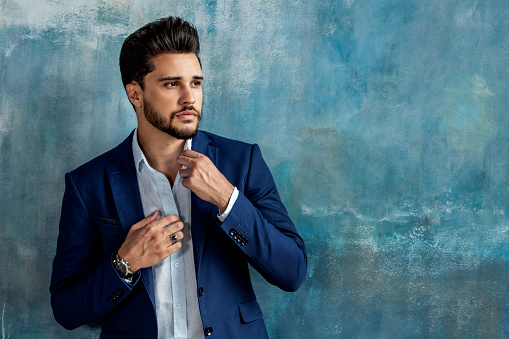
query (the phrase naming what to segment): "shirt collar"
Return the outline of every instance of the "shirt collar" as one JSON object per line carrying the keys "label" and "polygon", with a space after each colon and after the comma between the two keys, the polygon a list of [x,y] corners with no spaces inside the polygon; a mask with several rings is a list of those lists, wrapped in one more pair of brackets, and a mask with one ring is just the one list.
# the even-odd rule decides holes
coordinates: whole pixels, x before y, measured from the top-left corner
{"label": "shirt collar", "polygon": [[[137,130],[136,128],[133,135],[132,148],[135,163],[136,169],[139,173],[141,173],[143,166],[147,166],[148,168],[152,170],[152,169],[148,163],[144,154],[139,145],[138,140],[137,134]],[[188,149],[192,149],[192,139],[187,139],[185,144],[184,147],[184,151]]]}

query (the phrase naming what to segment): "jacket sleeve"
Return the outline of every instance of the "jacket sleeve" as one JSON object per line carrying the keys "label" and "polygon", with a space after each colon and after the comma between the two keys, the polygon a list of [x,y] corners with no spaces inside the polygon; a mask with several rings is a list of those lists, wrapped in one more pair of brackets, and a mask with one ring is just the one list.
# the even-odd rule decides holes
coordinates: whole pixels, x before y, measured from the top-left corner
{"label": "jacket sleeve", "polygon": [[55,318],[65,329],[73,329],[101,318],[117,305],[131,291],[132,287],[119,277],[112,264],[112,253],[104,254],[102,245],[100,232],[92,219],[91,214],[76,185],[71,174],[67,173],[65,177],[66,186],[63,200],[56,255],[54,259],[50,289],[51,295],[51,303]]}
{"label": "jacket sleeve", "polygon": [[298,233],[285,208],[281,201],[274,181],[257,145],[253,145],[249,169],[244,187],[239,188],[239,195],[229,215],[223,223],[218,223],[247,258],[248,262],[270,283],[286,291],[296,291],[302,284],[306,276],[307,260],[304,242]]}

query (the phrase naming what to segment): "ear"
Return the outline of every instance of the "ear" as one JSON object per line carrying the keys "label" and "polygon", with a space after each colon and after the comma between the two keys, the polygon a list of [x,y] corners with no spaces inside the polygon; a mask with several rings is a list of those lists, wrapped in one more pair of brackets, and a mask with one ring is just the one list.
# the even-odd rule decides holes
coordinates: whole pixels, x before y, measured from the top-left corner
{"label": "ear", "polygon": [[126,85],[126,92],[129,99],[132,104],[135,108],[141,108],[142,106],[143,91],[141,87],[138,83],[133,81],[132,83]]}

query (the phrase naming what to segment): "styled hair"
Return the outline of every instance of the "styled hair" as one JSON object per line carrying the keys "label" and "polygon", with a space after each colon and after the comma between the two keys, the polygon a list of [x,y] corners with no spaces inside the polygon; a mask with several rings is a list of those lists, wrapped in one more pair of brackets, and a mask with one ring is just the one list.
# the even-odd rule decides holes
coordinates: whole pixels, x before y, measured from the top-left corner
{"label": "styled hair", "polygon": [[193,53],[198,57],[200,51],[198,34],[196,29],[192,24],[177,17],[170,16],[150,23],[137,30],[125,39],[121,49],[119,61],[121,76],[124,87],[134,81],[137,82],[143,89],[143,81],[146,75],[156,69],[152,59],[161,54],[168,53],[182,54]]}

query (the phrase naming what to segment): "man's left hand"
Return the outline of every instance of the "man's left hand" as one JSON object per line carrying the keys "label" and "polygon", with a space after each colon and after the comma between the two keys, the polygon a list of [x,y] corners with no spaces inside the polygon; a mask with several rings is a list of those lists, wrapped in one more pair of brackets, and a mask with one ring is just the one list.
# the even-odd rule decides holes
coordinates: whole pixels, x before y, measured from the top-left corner
{"label": "man's left hand", "polygon": [[207,156],[192,150],[185,150],[177,159],[177,163],[181,168],[179,172],[182,179],[182,185],[195,193],[200,198],[217,206],[222,214],[226,210],[232,193],[233,193],[234,187],[215,166]]}

